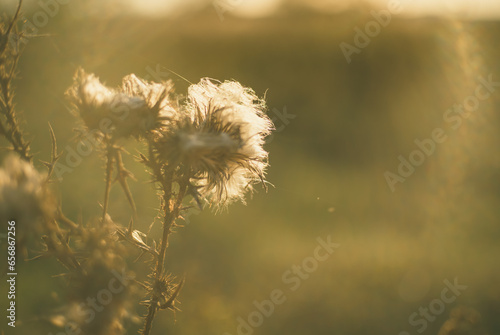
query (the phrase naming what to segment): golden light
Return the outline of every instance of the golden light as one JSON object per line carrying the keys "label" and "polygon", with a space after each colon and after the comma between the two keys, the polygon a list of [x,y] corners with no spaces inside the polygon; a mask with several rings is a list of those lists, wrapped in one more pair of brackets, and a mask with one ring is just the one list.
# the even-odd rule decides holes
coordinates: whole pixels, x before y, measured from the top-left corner
{"label": "golden light", "polygon": [[[401,16],[419,17],[424,16],[439,16],[484,20],[500,18],[500,2],[489,0],[472,1],[468,0],[382,0],[251,0],[171,0],[167,1],[157,0],[127,0],[123,1],[109,0],[102,3],[117,3],[117,10],[122,10],[126,6],[132,14],[157,17],[166,16],[175,16],[190,11],[208,7],[221,8],[227,13],[241,17],[254,18],[268,16],[279,10],[282,6],[293,5],[304,6],[315,10],[327,12],[341,12],[350,8],[354,9],[360,6],[369,5],[380,9],[387,8],[390,3],[400,3],[402,10]],[[8,1],[15,4],[13,0]],[[98,4],[93,2],[93,6]]]}

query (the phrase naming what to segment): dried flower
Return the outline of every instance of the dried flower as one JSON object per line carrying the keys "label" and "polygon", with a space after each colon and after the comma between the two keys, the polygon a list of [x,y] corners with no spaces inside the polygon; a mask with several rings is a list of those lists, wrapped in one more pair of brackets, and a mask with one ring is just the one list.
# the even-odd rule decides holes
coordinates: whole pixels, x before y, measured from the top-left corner
{"label": "dried flower", "polygon": [[79,115],[89,129],[98,130],[102,133],[111,133],[116,137],[127,137],[131,136],[138,137],[144,136],[148,132],[160,127],[165,120],[169,119],[173,109],[169,97],[172,87],[171,82],[157,83],[149,83],[139,79],[134,74],[124,77],[121,89],[113,89],[103,85],[94,74],[87,74],[83,69],[79,69],[75,75],[73,84],[66,93],[78,111]]}
{"label": "dried flower", "polygon": [[439,331],[438,335],[483,335],[488,334],[483,327],[481,319],[481,315],[476,310],[462,306],[460,306],[453,309],[450,313],[450,317],[443,325]]}
{"label": "dried flower", "polygon": [[188,101],[183,112],[161,135],[156,145],[156,149],[161,160],[172,166],[179,166],[182,175],[188,175],[200,194],[208,199],[214,204],[223,205],[237,199],[243,200],[245,190],[251,190],[253,182],[264,181],[268,153],[263,149],[264,139],[273,129],[272,121],[264,114],[265,103],[255,95],[254,91],[233,80],[218,84],[205,77],[197,84],[189,86]]}
{"label": "dried flower", "polygon": [[66,315],[70,322],[76,325],[86,334],[123,334],[123,319],[129,315],[128,311],[135,291],[133,275],[126,270],[127,266],[123,257],[126,255],[126,249],[118,240],[116,233],[117,228],[108,215],[104,221],[97,222],[93,225],[80,230],[75,235],[75,250],[81,258],[81,271],[70,273],[69,281],[70,285],[69,296],[70,306],[79,308],[73,315]]}
{"label": "dried flower", "polygon": [[44,223],[51,221],[54,217],[56,212],[56,202],[54,197],[47,186],[46,179],[46,175],[39,173],[31,164],[20,158],[16,155],[12,154],[7,157],[4,163],[4,169],[0,169],[0,220],[6,225],[8,221],[14,220],[16,223],[16,236],[18,253],[27,258],[27,244],[30,244],[39,242],[41,233],[44,232]]}
{"label": "dried flower", "polygon": [[3,222],[14,219],[20,222],[33,224],[37,223],[40,219],[46,219],[54,216],[55,210],[55,201],[48,188],[46,182],[46,176],[40,173],[29,163],[21,159],[16,155],[9,155],[5,160],[4,165],[4,169],[0,169],[0,218]]}
{"label": "dried flower", "polygon": [[161,83],[149,82],[139,78],[134,74],[126,75],[122,80],[122,91],[130,96],[141,97],[147,104],[150,109],[159,111],[155,119],[151,120],[150,121],[148,129],[156,128],[160,125],[153,122],[170,120],[175,116],[176,110],[170,96],[173,91],[173,83],[170,81],[166,81]]}

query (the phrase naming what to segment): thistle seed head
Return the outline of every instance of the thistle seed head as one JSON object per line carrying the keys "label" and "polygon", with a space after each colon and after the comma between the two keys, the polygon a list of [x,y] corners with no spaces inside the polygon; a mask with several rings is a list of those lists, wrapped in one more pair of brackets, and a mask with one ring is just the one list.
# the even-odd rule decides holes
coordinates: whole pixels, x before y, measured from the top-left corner
{"label": "thistle seed head", "polygon": [[158,116],[166,120],[171,118],[175,115],[176,110],[172,101],[171,96],[174,90],[173,88],[173,84],[170,80],[161,83],[149,82],[139,78],[134,74],[126,75],[122,80],[122,84],[121,91],[131,96],[140,97],[145,101],[149,108],[158,110]]}
{"label": "thistle seed head", "polygon": [[[89,321],[76,318],[72,320],[86,334],[117,334],[123,334],[123,321],[128,314],[128,310],[134,298],[135,290],[133,279],[134,275],[127,270],[127,265],[124,258],[127,252],[126,248],[119,242],[116,233],[117,225],[107,216],[103,221],[95,222],[81,230],[74,236],[75,242],[75,250],[78,255],[82,270],[81,272],[71,272],[69,278],[70,284],[69,299],[71,304],[78,306],[85,306],[90,299],[96,299],[101,301],[102,307],[95,313],[95,317]],[[106,302],[102,303],[103,298]]]}
{"label": "thistle seed head", "polygon": [[66,93],[87,128],[98,130],[103,133],[110,132],[116,137],[126,137],[133,136],[137,138],[144,137],[147,133],[159,128],[169,119],[174,111],[170,98],[172,87],[171,82],[157,83],[151,83],[140,79],[132,74],[123,78],[121,87],[116,89],[110,88],[102,84],[94,74],[87,74],[83,69],[79,69],[75,75],[73,84]]}
{"label": "thistle seed head", "polygon": [[234,81],[227,81],[220,84],[205,78],[195,85],[191,85],[188,91],[188,99],[183,111],[161,134],[156,144],[156,149],[161,160],[170,166],[179,166],[182,175],[188,175],[200,194],[219,207],[235,200],[243,200],[245,191],[252,190],[252,184],[257,181],[264,181],[268,153],[263,149],[264,139],[273,129],[272,121],[264,114],[265,103],[255,95],[254,91]]}
{"label": "thistle seed head", "polygon": [[38,222],[43,219],[49,220],[54,217],[56,210],[56,202],[47,185],[46,180],[46,175],[38,172],[31,164],[20,158],[16,155],[12,154],[5,159],[4,168],[0,170],[0,218],[4,223],[8,220],[15,220],[21,223],[34,226],[30,228],[19,229],[20,232],[25,231],[39,232]]}

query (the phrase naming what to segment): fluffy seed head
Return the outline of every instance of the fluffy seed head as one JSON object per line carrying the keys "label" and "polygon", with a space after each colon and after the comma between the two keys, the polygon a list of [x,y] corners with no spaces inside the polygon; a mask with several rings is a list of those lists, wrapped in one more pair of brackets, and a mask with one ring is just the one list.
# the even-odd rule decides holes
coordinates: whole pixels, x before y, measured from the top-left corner
{"label": "fluffy seed head", "polygon": [[41,219],[52,217],[55,211],[55,202],[47,187],[45,181],[46,176],[40,173],[29,163],[21,159],[15,155],[9,155],[5,160],[3,169],[0,169],[0,217],[3,222],[15,219],[16,221],[34,224]]}
{"label": "fluffy seed head", "polygon": [[115,89],[104,86],[94,74],[87,74],[83,69],[79,69],[75,75],[73,84],[66,93],[78,112],[87,127],[92,130],[97,130],[103,133],[112,132],[115,137],[126,137],[130,136],[139,137],[144,136],[147,132],[152,131],[160,127],[164,121],[170,117],[174,110],[169,99],[172,88],[171,82],[157,83],[150,83],[140,79],[132,74],[123,78],[122,87]]}
{"label": "fluffy seed head", "polygon": [[88,299],[105,299],[106,303],[101,303],[104,307],[91,320],[80,317],[86,314],[81,309],[72,315],[66,315],[74,324],[78,325],[83,334],[108,335],[118,335],[123,334],[123,320],[127,316],[136,288],[132,279],[136,276],[128,270],[124,257],[127,251],[125,247],[118,240],[116,233],[116,225],[108,215],[105,220],[92,223],[74,235],[75,245],[75,251],[84,256],[80,263],[83,273],[71,272],[69,278],[70,291],[68,296],[70,303],[70,307],[86,306]]}
{"label": "fluffy seed head", "polygon": [[39,243],[41,232],[47,233],[43,230],[44,222],[49,222],[54,218],[56,211],[56,200],[46,183],[46,175],[40,173],[29,163],[21,159],[16,155],[12,154],[7,157],[4,162],[4,168],[0,170],[0,219],[4,226],[7,226],[7,222],[13,220],[16,222],[17,242],[18,253],[27,256],[27,245]]}
{"label": "fluffy seed head", "polygon": [[160,137],[157,144],[157,150],[161,159],[170,165],[179,166],[183,174],[188,174],[201,195],[209,199],[212,204],[222,205],[236,199],[243,200],[245,190],[252,190],[252,184],[257,181],[264,181],[268,153],[263,149],[264,139],[273,129],[272,121],[264,114],[265,103],[255,95],[254,91],[234,81],[227,81],[223,83],[216,83],[204,77],[198,84],[189,86],[187,102],[183,112]]}
{"label": "fluffy seed head", "polygon": [[176,110],[173,102],[171,96],[174,91],[172,81],[166,81],[161,83],[149,82],[139,78],[134,73],[123,77],[121,91],[130,96],[139,97],[145,102],[150,110],[155,111],[155,113],[150,113],[149,118],[146,122],[146,129],[154,129],[158,128],[176,115]]}

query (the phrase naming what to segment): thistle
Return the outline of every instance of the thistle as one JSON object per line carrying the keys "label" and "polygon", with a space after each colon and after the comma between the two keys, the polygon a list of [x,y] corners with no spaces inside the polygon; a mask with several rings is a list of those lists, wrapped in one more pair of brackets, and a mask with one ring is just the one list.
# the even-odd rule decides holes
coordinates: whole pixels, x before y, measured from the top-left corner
{"label": "thistle", "polygon": [[14,101],[14,94],[13,81],[16,76],[16,68],[19,62],[21,51],[21,45],[20,40],[26,36],[24,29],[18,29],[18,20],[20,16],[22,1],[20,1],[12,20],[4,20],[4,16],[0,18],[0,136],[2,136],[12,145],[9,149],[19,154],[25,161],[31,161],[33,156],[30,152],[30,143],[26,139],[21,129],[17,110]]}
{"label": "thistle", "polygon": [[0,170],[0,220],[5,223],[11,220],[15,220],[19,225],[17,240],[17,247],[26,257],[27,253],[25,245],[28,240],[34,240],[40,236],[44,231],[44,223],[53,221],[56,216],[56,203],[55,198],[48,187],[47,180],[47,174],[38,172],[32,165],[15,154],[11,154],[6,159],[4,163],[4,168]]}
{"label": "thistle", "polygon": [[124,167],[121,154],[124,150],[118,142],[121,138],[133,137],[137,139],[143,139],[163,127],[166,122],[172,118],[172,114],[175,112],[170,97],[173,87],[171,82],[155,83],[147,82],[138,78],[132,74],[123,78],[122,86],[118,88],[110,88],[102,84],[95,74],[88,74],[81,68],[76,71],[73,85],[67,90],[66,94],[75,107],[75,114],[80,117],[87,129],[101,140],[103,155],[105,162],[106,180],[102,219],[104,219],[107,213],[109,196],[113,171],[116,170],[116,178],[126,195],[128,201],[131,206],[136,218],[136,207],[127,182],[128,177],[134,179],[133,174]]}
{"label": "thistle", "polygon": [[219,207],[237,199],[244,200],[244,192],[251,189],[254,182],[264,182],[265,170],[267,166],[267,153],[263,148],[265,136],[269,135],[273,126],[271,121],[264,113],[266,104],[251,90],[234,81],[228,81],[218,85],[205,77],[198,84],[189,86],[188,100],[183,110],[160,135],[155,144],[155,150],[163,163],[178,167],[178,174],[186,177],[198,191],[197,193]]}
{"label": "thistle", "polygon": [[85,334],[105,335],[114,334],[119,335],[124,333],[123,322],[131,315],[127,311],[131,306],[132,299],[136,288],[133,281],[135,275],[127,270],[125,259],[127,252],[126,248],[119,240],[117,234],[117,226],[108,215],[103,222],[94,222],[79,230],[75,237],[75,245],[74,249],[79,255],[81,262],[81,271],[70,271],[68,296],[70,309],[76,309],[78,317],[71,318],[72,315],[66,315],[67,319]]}
{"label": "thistle", "polygon": [[[267,153],[263,148],[265,136],[269,135],[273,127],[272,122],[264,113],[265,103],[251,90],[234,81],[217,84],[208,79],[202,79],[199,84],[190,86],[186,102],[174,113],[166,125],[147,138],[148,148],[148,156],[141,154],[141,160],[151,171],[154,182],[158,184],[162,203],[163,233],[155,264],[148,287],[175,287],[166,298],[163,290],[150,289],[151,298],[147,302],[148,309],[143,330],[144,335],[150,334],[153,320],[158,309],[172,308],[184,280],[176,284],[168,280],[169,285],[165,285],[165,278],[172,278],[164,272],[164,260],[169,237],[186,207],[183,206],[183,199],[188,196],[192,197],[199,207],[204,199],[218,208],[238,199],[243,201],[245,192],[252,189],[252,184],[257,181],[264,182],[265,170],[267,166]],[[164,303],[165,299],[172,303]]]}
{"label": "thistle", "polygon": [[265,102],[257,97],[254,91],[234,81],[219,83],[206,78],[189,87],[187,98],[181,106],[173,103],[171,82],[157,83],[147,82],[132,74],[124,77],[120,88],[109,88],[102,84],[96,76],[79,69],[74,78],[74,85],[66,92],[87,128],[98,129],[105,119],[112,123],[109,132],[101,132],[105,139],[106,186],[103,215],[103,221],[107,214],[107,201],[111,184],[111,173],[115,163],[117,170],[117,176],[135,213],[135,206],[125,180],[130,174],[123,166],[117,141],[121,138],[132,136],[148,144],[148,155],[140,154],[140,160],[150,171],[159,189],[163,234],[157,250],[134,238],[144,234],[130,227],[126,230],[119,230],[122,237],[133,245],[153,256],[155,265],[147,281],[141,284],[148,290],[150,298],[144,302],[148,307],[143,334],[149,334],[157,309],[175,309],[174,304],[184,281],[175,283],[175,278],[166,272],[164,262],[169,236],[185,208],[182,200],[190,195],[200,207],[203,200],[219,208],[235,200],[244,200],[245,191],[251,191],[255,182],[264,182],[268,154],[263,148],[264,140],[274,127],[265,113]]}
{"label": "thistle", "polygon": [[[218,209],[236,200],[244,201],[245,192],[251,191],[256,182],[265,183],[268,153],[263,149],[264,139],[273,130],[273,124],[265,114],[265,102],[251,90],[234,81],[218,82],[205,78],[188,88],[187,97],[180,103],[181,98],[174,95],[172,81],[157,83],[144,80],[132,74],[125,76],[119,87],[109,87],[103,84],[96,75],[77,69],[73,83],[66,92],[83,129],[97,140],[92,142],[101,150],[105,168],[105,187],[102,217],[87,224],[73,222],[64,215],[58,200],[49,186],[54,168],[61,155],[57,149],[56,137],[49,123],[52,146],[50,162],[42,162],[49,171],[40,174],[34,167],[30,147],[19,126],[20,122],[13,100],[12,82],[20,54],[19,41],[12,36],[24,37],[23,31],[18,31],[16,21],[20,14],[21,3],[9,24],[0,23],[0,134],[11,144],[11,148],[17,155],[7,157],[4,168],[0,170],[0,219],[5,222],[13,218],[30,227],[20,227],[17,246],[27,255],[26,241],[36,239],[42,247],[33,259],[54,258],[65,268],[62,274],[68,287],[67,301],[62,312],[45,318],[53,324],[75,332],[94,334],[121,334],[124,330],[124,320],[131,315],[127,312],[137,288],[143,288],[146,296],[142,302],[147,307],[142,334],[149,335],[158,310],[177,310],[176,304],[185,280],[169,273],[165,259],[171,233],[188,208],[186,199],[193,200],[199,207],[205,201]],[[122,157],[124,139],[134,139],[147,146],[147,152],[139,154],[138,160],[149,170],[161,203],[159,216],[162,222],[162,233],[160,237],[149,236],[134,227],[137,218],[135,204],[126,180],[134,176],[124,165]],[[134,212],[127,228],[112,221],[108,211],[108,200],[114,174]],[[151,271],[148,275],[131,277],[128,268],[126,244],[142,254],[148,255],[151,263]],[[96,298],[100,305],[95,305]]]}
{"label": "thistle", "polygon": [[149,83],[139,79],[132,74],[123,78],[122,87],[118,88],[110,88],[102,84],[97,76],[93,74],[88,74],[82,69],[78,69],[74,77],[74,84],[65,92],[75,107],[76,113],[83,121],[88,130],[97,130],[103,135],[110,135],[111,138],[115,139],[133,136],[137,138],[143,137],[149,132],[161,126],[164,121],[168,120],[173,111],[169,97],[173,85],[169,82],[161,83]]}
{"label": "thistle", "polygon": [[[89,225],[77,224],[65,217],[48,187],[53,168],[59,157],[54,132],[50,129],[53,144],[50,164],[44,162],[48,169],[46,174],[39,174],[29,162],[16,157],[7,158],[5,170],[0,171],[0,214],[22,218],[22,221],[40,223],[30,230],[42,236],[44,248],[36,258],[54,257],[66,268],[69,288],[68,303],[63,313],[50,318],[53,324],[70,324],[76,329],[95,334],[120,334],[135,287],[143,287],[147,296],[142,302],[147,307],[142,334],[150,334],[156,314],[159,310],[177,310],[176,304],[185,280],[169,273],[165,259],[170,236],[186,209],[186,198],[201,206],[204,201],[218,209],[236,200],[244,201],[245,194],[252,191],[255,183],[265,183],[268,153],[263,149],[264,139],[272,132],[273,124],[265,114],[265,102],[257,97],[254,91],[234,81],[219,82],[204,78],[197,84],[191,85],[182,103],[176,103],[181,98],[174,95],[172,82],[155,83],[143,80],[132,74],[123,78],[121,86],[113,88],[103,84],[96,75],[77,69],[72,86],[66,92],[83,127],[95,136],[105,164],[105,189],[102,217]],[[162,236],[156,239],[134,228],[136,208],[126,180],[134,175],[124,165],[122,157],[123,141],[127,137],[147,145],[147,152],[139,154],[138,158],[150,172],[161,202],[159,217],[162,221]],[[115,274],[126,268],[125,244],[135,247],[140,253],[149,255],[152,265],[150,275],[133,279],[133,285],[128,286],[109,299],[108,307],[84,319],[81,300],[103,293],[103,287],[114,281]],[[108,213],[108,200],[114,171],[134,213],[127,228],[112,221]],[[17,210],[19,203],[24,207]],[[62,223],[67,229],[59,228]]]}

